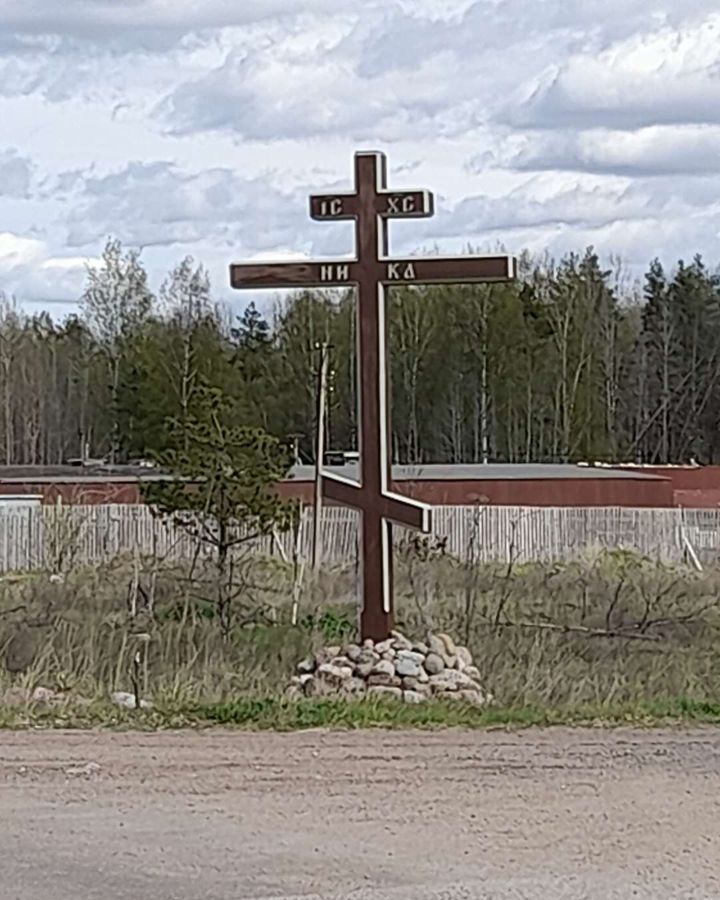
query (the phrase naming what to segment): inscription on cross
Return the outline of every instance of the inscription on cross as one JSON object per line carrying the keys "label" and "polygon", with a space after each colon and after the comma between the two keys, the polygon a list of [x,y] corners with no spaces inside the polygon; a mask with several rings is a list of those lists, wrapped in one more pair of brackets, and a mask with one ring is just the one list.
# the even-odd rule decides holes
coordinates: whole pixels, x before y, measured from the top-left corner
{"label": "inscription on cross", "polygon": [[325,471],[322,475],[323,495],[332,502],[355,508],[361,513],[362,594],[361,637],[383,640],[393,627],[391,556],[391,522],[428,533],[431,528],[431,507],[392,491],[389,434],[385,300],[386,287],[395,284],[429,284],[509,281],[515,277],[515,258],[505,255],[389,259],[388,255],[388,219],[425,217],[433,215],[433,196],[427,191],[388,191],[385,155],[373,151],[355,154],[355,192],[312,196],[310,200],[310,217],[322,221],[354,220],[357,252],[355,258],[302,263],[234,264],[230,267],[231,286],[238,289],[350,286],[357,288],[360,480],[356,482]]}

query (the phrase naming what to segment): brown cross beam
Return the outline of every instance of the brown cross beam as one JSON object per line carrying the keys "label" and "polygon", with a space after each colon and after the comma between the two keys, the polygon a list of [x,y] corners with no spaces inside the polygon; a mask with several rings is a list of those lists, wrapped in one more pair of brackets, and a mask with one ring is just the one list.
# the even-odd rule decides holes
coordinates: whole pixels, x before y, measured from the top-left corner
{"label": "brown cross beam", "polygon": [[505,282],[515,278],[516,264],[513,256],[501,255],[392,259],[388,257],[387,221],[392,218],[419,218],[433,215],[433,197],[428,191],[391,191],[386,188],[386,156],[376,152],[362,152],[355,154],[355,191],[310,197],[310,215],[320,221],[355,220],[356,258],[279,264],[234,264],[229,268],[232,288],[243,289],[356,286],[358,330],[360,482],[351,481],[329,472],[322,472],[323,494],[330,501],[357,509],[362,515],[362,546],[363,604],[361,616],[361,637],[381,640],[387,637],[393,626],[391,559],[391,522],[427,533],[431,530],[431,507],[391,491],[391,461],[388,449],[389,425],[386,340],[385,287],[395,285],[486,282]]}

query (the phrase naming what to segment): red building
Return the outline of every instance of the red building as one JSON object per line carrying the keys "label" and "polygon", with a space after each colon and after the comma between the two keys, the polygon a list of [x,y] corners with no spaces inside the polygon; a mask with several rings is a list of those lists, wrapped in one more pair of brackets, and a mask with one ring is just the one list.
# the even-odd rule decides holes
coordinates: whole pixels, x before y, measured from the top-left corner
{"label": "red building", "polygon": [[[672,483],[667,479],[655,474],[569,465],[517,464],[480,464],[476,465],[443,465],[397,466],[393,468],[394,487],[399,492],[434,505],[474,505],[478,504],[520,506],[596,506],[667,507],[673,505]],[[285,496],[299,497],[312,504],[314,467],[299,466],[295,468],[290,479],[282,485]],[[344,477],[357,478],[356,466],[331,467],[331,470]]]}
{"label": "red building", "polygon": [[673,490],[674,505],[689,508],[716,508],[720,506],[720,466],[705,466],[691,465],[677,466],[673,465],[659,466],[640,466],[629,465],[616,468],[622,471],[630,471],[642,474],[651,474],[669,480]]}
{"label": "red building", "polygon": [[44,504],[55,504],[59,499],[64,503],[73,505],[94,504],[134,504],[142,502],[140,490],[140,482],[147,479],[154,480],[163,477],[147,467],[59,465],[55,466],[0,466],[0,503],[3,496],[40,495]]}
{"label": "red building", "polygon": [[[434,505],[589,506],[670,507],[676,504],[675,485],[695,484],[669,472],[657,470],[560,465],[491,464],[487,465],[431,465],[394,467],[395,490]],[[84,504],[111,503],[131,504],[142,502],[140,487],[142,481],[161,480],[166,476],[148,467],[116,466],[55,466],[51,467],[0,467],[0,496],[32,495],[41,497],[44,503]],[[279,488],[283,496],[300,498],[312,504],[314,467],[297,466]],[[720,469],[714,469],[714,480],[708,473],[701,488],[677,488],[685,506],[716,505],[701,500],[720,495]],[[352,478],[357,476],[357,467],[348,465],[331,467],[337,474]]]}

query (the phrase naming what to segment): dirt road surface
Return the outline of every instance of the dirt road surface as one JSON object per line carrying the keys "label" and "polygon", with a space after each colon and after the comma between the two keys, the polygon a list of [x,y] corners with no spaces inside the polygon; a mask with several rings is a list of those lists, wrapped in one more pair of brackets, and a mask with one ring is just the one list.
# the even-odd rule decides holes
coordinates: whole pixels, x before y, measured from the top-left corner
{"label": "dirt road surface", "polygon": [[438,733],[392,732],[257,734],[222,732],[138,734],[38,732],[0,733],[0,900],[346,900],[539,900],[720,898],[720,730],[665,731],[539,730],[510,734],[451,731]]}

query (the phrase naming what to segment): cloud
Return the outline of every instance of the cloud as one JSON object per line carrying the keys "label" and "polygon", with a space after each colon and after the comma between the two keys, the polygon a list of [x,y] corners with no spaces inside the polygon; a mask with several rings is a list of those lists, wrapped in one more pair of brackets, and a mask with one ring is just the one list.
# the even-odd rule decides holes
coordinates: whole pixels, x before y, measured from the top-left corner
{"label": "cloud", "polygon": [[[576,132],[563,130],[556,133],[531,133],[502,156],[502,164],[519,171],[555,170],[639,177],[687,175],[701,176],[720,172],[720,126],[692,126],[655,126],[632,131],[617,131],[598,129]],[[469,162],[470,171],[481,171],[487,163],[487,157],[479,157]],[[493,163],[501,161],[491,155]]]}
{"label": "cloud", "polygon": [[443,17],[435,7],[386,6],[370,1],[374,15],[329,17],[311,22],[299,21],[273,31],[272,41],[234,46],[218,65],[175,86],[158,109],[172,134],[183,135],[216,131],[254,140],[345,136],[393,141],[426,135],[454,136],[491,123],[511,128],[598,127],[620,128],[652,124],[685,116],[684,121],[716,121],[720,88],[714,76],[720,14],[712,15],[710,0],[685,0],[685,18],[678,17],[678,1],[587,0],[570,14],[565,0],[545,0],[541,15],[532,0],[479,0],[457,14]]}
{"label": "cloud", "polygon": [[4,0],[0,10],[0,32],[15,39],[17,48],[40,37],[57,37],[65,40],[100,45],[105,49],[160,51],[173,47],[179,40],[200,30],[252,25],[278,16],[293,16],[302,13],[328,13],[348,4],[342,0],[254,0],[247,2],[232,0],[104,0],[65,0],[61,4],[54,0]]}
{"label": "cloud", "polygon": [[0,150],[0,197],[10,197],[23,198],[29,195],[33,172],[33,166],[29,159],[20,155],[16,149]]}
{"label": "cloud", "polygon": [[198,172],[185,171],[164,160],[150,163],[134,162],[111,174],[79,176],[77,172],[69,173],[61,182],[73,190],[80,184],[79,195],[68,218],[68,245],[74,247],[90,245],[110,234],[118,234],[124,242],[136,246],[190,245],[207,242],[239,252],[250,250],[254,252],[302,243],[299,226],[305,223],[307,199],[274,188],[271,172],[246,180],[225,167]]}
{"label": "cloud", "polygon": [[548,129],[557,127],[631,129],[661,125],[720,123],[720,14],[716,14],[677,30],[669,27],[636,35],[617,43],[600,53],[578,53],[562,64],[549,67],[540,76],[525,83],[506,107],[502,119],[512,126]]}
{"label": "cloud", "polygon": [[514,190],[498,197],[472,196],[441,210],[434,225],[425,227],[426,242],[434,238],[445,252],[467,244],[489,251],[500,245],[508,251],[517,253],[526,248],[541,254],[546,251],[557,256],[592,245],[602,254],[619,256],[638,272],[657,255],[671,262],[680,257],[689,258],[698,251],[715,263],[720,232],[720,201],[710,203],[708,198],[720,197],[720,176],[662,181],[653,178],[638,179],[577,176],[574,184],[568,184],[566,176],[547,173],[530,178]]}
{"label": "cloud", "polygon": [[433,219],[392,225],[392,252],[405,253],[437,244],[446,252],[458,252],[469,243],[490,249],[500,241],[512,250],[547,248],[557,254],[586,242],[629,256],[638,267],[658,253],[673,258],[699,249],[712,260],[717,254],[720,211],[712,198],[720,195],[720,17],[716,0],[393,0],[66,0],[5,0],[0,3],[0,117],[13,145],[0,148],[0,226],[9,234],[0,259],[0,285],[51,302],[80,293],[84,274],[83,256],[97,254],[109,234],[142,251],[153,285],[187,252],[210,267],[218,291],[226,292],[228,262],[255,257],[328,256],[351,251],[351,226],[312,223],[307,216],[307,193],[350,186],[352,152],[361,148],[388,150],[393,186],[433,189],[438,213]]}
{"label": "cloud", "polygon": [[453,67],[448,55],[439,55],[418,63],[412,78],[399,80],[391,73],[363,79],[336,43],[322,51],[318,48],[303,50],[288,40],[282,49],[276,46],[255,50],[231,51],[222,64],[197,80],[185,83],[172,92],[157,109],[173,134],[184,135],[202,132],[223,132],[258,141],[344,135],[357,139],[381,137],[387,141],[423,135],[430,121],[438,133],[453,133],[465,126],[458,110],[472,99],[471,85],[454,84],[452,104],[448,100],[449,93],[448,70]]}
{"label": "cloud", "polygon": [[0,289],[8,297],[16,296],[19,301],[40,304],[45,308],[58,304],[75,303],[80,295],[88,266],[98,262],[91,257],[64,257],[54,256],[45,242],[8,232],[0,233]]}
{"label": "cloud", "polygon": [[538,227],[542,228],[560,225],[567,226],[593,226],[613,221],[643,218],[662,211],[663,203],[654,202],[649,192],[619,183],[610,185],[601,183],[590,184],[556,185],[537,178],[500,197],[474,196],[463,200],[451,208],[440,213],[437,224],[433,231],[445,237],[452,236],[461,241],[463,237]]}

